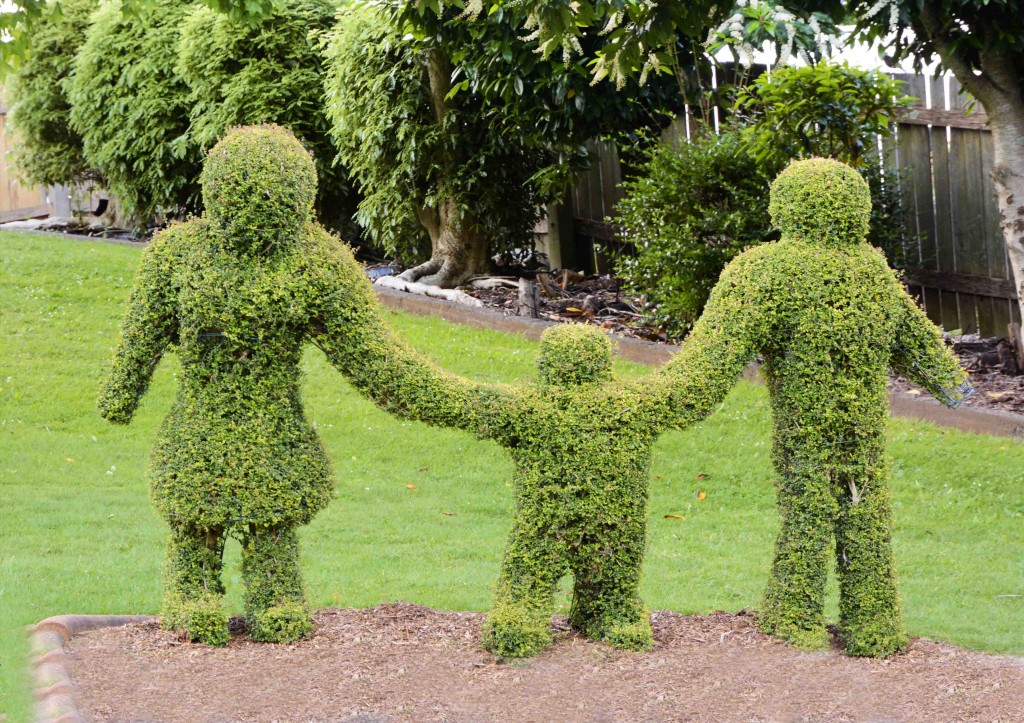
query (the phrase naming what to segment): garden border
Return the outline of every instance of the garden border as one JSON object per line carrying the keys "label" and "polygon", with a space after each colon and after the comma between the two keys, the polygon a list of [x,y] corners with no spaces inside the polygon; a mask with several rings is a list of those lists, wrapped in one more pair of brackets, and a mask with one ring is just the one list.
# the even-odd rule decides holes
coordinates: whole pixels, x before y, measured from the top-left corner
{"label": "garden border", "polygon": [[67,664],[65,645],[71,638],[83,632],[101,628],[122,626],[128,624],[154,621],[159,618],[148,616],[65,615],[48,618],[28,628],[31,647],[30,652],[34,681],[34,693],[36,709],[36,720],[48,723],[83,723],[87,720],[78,708],[78,691],[73,682]]}

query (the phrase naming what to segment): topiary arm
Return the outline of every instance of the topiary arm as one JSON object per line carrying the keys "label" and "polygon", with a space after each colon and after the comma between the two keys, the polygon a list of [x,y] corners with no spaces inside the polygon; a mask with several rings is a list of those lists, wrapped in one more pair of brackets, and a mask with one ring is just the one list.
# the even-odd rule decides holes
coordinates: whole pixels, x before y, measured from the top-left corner
{"label": "topiary arm", "polygon": [[124,424],[129,423],[141,398],[147,390],[154,371],[167,347],[177,337],[177,320],[172,283],[174,268],[174,258],[169,247],[169,239],[158,237],[145,250],[131,291],[127,311],[122,322],[121,337],[115,352],[111,370],[101,390],[98,406],[101,415],[110,422]]}
{"label": "topiary arm", "polygon": [[892,370],[924,388],[942,403],[951,408],[959,407],[973,392],[973,388],[957,357],[945,344],[938,328],[929,320],[913,298],[899,287],[897,332],[890,364]]}
{"label": "topiary arm", "polygon": [[635,392],[653,406],[653,420],[660,428],[669,427],[684,428],[709,416],[724,399],[748,365],[765,345],[772,316],[771,294],[762,289],[762,251],[771,247],[765,246],[746,252],[727,266],[713,290],[701,316],[687,338],[681,351],[659,370],[633,382]]}
{"label": "topiary arm", "polygon": [[393,330],[387,322],[371,285],[348,249],[332,239],[328,258],[314,271],[315,283],[309,288],[320,297],[313,301],[315,311],[311,339],[359,391],[389,412],[438,426],[466,429],[481,433],[493,424],[494,410],[501,407],[499,388],[468,380],[447,372],[416,353]]}

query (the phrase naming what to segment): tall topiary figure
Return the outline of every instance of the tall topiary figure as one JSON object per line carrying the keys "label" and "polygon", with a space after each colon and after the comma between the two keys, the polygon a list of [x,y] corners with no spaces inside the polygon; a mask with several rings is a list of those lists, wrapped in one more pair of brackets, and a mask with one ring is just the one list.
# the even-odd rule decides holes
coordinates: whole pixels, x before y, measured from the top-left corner
{"label": "tall topiary figure", "polygon": [[229,533],[241,539],[245,610],[252,638],[280,642],[300,638],[312,629],[301,586],[296,527],[309,521],[332,497],[332,481],[327,458],[301,408],[299,386],[303,342],[312,341],[359,388],[383,405],[431,406],[441,422],[455,425],[445,409],[459,410],[456,382],[417,358],[388,330],[372,290],[350,251],[311,220],[317,178],[312,158],[290,132],[275,125],[235,129],[210,150],[201,178],[206,215],[161,231],[145,251],[136,279],[111,372],[99,399],[100,412],[113,423],[129,422],[165,349],[175,344],[182,363],[179,394],[152,453],[149,478],[156,507],[170,527],[164,587],[163,625],[186,630],[193,640],[222,645],[227,640],[227,620],[221,607],[223,543]]}
{"label": "tall topiary figure", "polygon": [[705,411],[722,399],[729,385],[756,354],[762,354],[773,414],[773,454],[781,522],[770,578],[758,621],[761,628],[800,647],[815,648],[828,644],[824,615],[825,586],[834,539],[840,589],[840,627],[848,653],[881,657],[905,648],[891,544],[890,494],[884,444],[889,367],[924,387],[947,406],[957,406],[971,389],[955,356],[945,348],[939,332],[907,294],[879,251],[864,242],[872,206],[867,184],[855,170],[834,160],[812,159],[793,163],[772,184],[769,212],[783,239],[746,251],[727,266],[681,353],[670,364],[680,370],[671,393]]}
{"label": "tall topiary figure", "polygon": [[447,409],[443,418],[435,416],[430,408],[412,409],[414,415],[427,421],[459,424],[508,449],[515,463],[514,485],[515,505],[512,529],[504,556],[494,602],[483,633],[486,647],[501,657],[526,657],[542,651],[552,640],[550,628],[556,582],[567,572],[575,576],[570,624],[585,635],[627,650],[648,650],[652,643],[651,621],[638,593],[645,547],[650,458],[653,442],[668,426],[683,426],[705,414],[682,396],[668,393],[678,384],[676,365],[641,379],[617,381],[612,378],[610,342],[601,329],[582,325],[561,325],[546,330],[541,339],[538,383],[519,387],[471,385],[462,389],[469,401],[463,418]]}

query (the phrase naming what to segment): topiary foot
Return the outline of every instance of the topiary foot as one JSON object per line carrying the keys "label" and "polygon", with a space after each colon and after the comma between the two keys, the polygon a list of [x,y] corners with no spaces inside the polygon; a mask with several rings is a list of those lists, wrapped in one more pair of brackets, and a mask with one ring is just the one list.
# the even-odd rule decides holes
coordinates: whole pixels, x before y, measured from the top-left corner
{"label": "topiary foot", "polygon": [[846,652],[852,656],[882,658],[905,651],[907,646],[907,639],[900,625],[891,621],[882,620],[869,624],[843,628],[841,632]]}
{"label": "topiary foot", "polygon": [[653,633],[650,621],[649,615],[645,614],[641,619],[633,622],[616,622],[596,630],[596,634],[588,636],[622,650],[636,652],[647,652],[653,647]]}
{"label": "topiary foot", "polygon": [[262,642],[285,643],[296,642],[309,636],[315,631],[315,625],[305,605],[298,602],[289,602],[273,606],[262,611],[250,615],[247,621],[251,639]]}
{"label": "topiary foot", "polygon": [[815,626],[807,628],[800,627],[792,623],[779,623],[766,616],[758,616],[757,625],[762,632],[782,639],[789,645],[797,649],[811,652],[828,650],[830,646],[830,636],[828,630],[823,626]]}
{"label": "topiary foot", "polygon": [[219,598],[204,598],[206,599],[183,601],[165,604],[161,622],[162,628],[182,632],[191,642],[202,643],[216,647],[223,647],[229,641],[228,620],[224,612]]}
{"label": "topiary foot", "polygon": [[502,658],[521,658],[530,657],[539,653],[551,645],[553,638],[550,629],[550,619],[545,616],[540,616],[525,609],[508,606],[503,606],[493,610],[488,616],[483,632],[483,646],[495,655]]}

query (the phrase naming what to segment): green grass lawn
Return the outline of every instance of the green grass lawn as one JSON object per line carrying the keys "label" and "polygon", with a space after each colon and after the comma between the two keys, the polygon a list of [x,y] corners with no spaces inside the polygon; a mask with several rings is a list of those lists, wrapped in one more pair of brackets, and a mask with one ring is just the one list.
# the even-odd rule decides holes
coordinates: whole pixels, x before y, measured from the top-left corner
{"label": "green grass lawn", "polygon": [[[94,403],[140,251],[126,246],[0,232],[0,708],[12,721],[30,718],[24,625],[62,613],[156,613],[159,607],[164,528],[150,507],[144,474],[147,451],[173,398],[177,365],[173,356],[163,362],[132,426],[110,426],[95,412]],[[371,606],[384,601],[408,600],[441,609],[485,610],[509,523],[511,464],[498,447],[470,436],[392,419],[355,394],[317,351],[306,356],[305,402],[333,461],[337,478],[337,500],[302,532],[306,581],[314,606]],[[895,419],[890,428],[894,471],[896,544],[907,625],[911,633],[985,650],[1024,655],[1024,446],[1018,441],[965,434]],[[687,432],[665,434],[656,447],[652,484],[649,556],[645,568],[644,595],[649,606],[693,613],[756,607],[766,575],[776,525],[769,458],[770,435],[766,393],[759,387],[742,383],[713,418]],[[515,381],[532,375],[537,344],[513,335],[467,328],[433,319],[393,314],[393,324],[412,344],[454,371],[485,380]],[[240,610],[236,564],[227,573],[230,609]],[[619,364],[621,373],[643,373],[642,366]]]}

